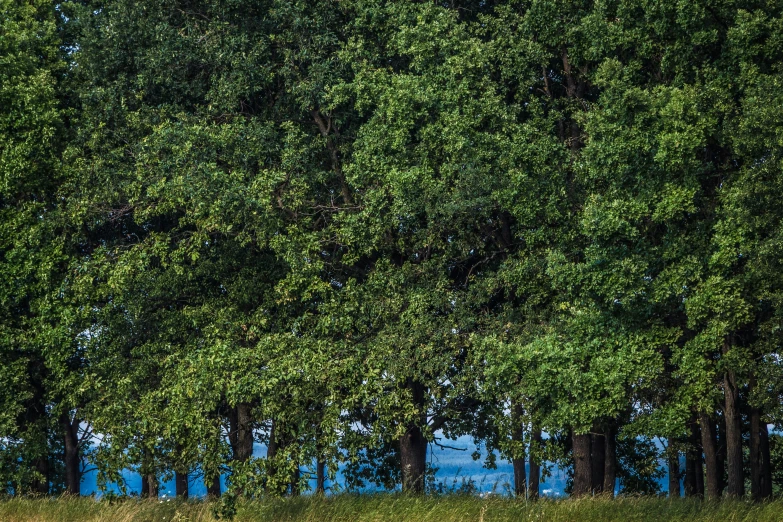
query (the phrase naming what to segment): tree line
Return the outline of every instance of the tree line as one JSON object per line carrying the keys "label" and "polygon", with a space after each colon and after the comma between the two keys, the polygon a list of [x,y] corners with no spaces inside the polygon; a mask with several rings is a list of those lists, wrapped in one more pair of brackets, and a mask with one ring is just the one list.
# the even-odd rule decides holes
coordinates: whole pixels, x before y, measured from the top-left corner
{"label": "tree line", "polygon": [[[248,496],[300,494],[314,477],[318,493],[342,465],[348,489],[370,484],[419,494],[435,486],[426,448],[466,434],[488,452],[487,467],[501,458],[513,461],[515,494],[535,499],[554,462],[568,469],[573,496],[627,492],[656,493],[666,463],[672,496],[686,496],[768,498],[783,485],[783,440],[770,426],[783,427],[783,233],[783,3],[778,1],[364,0],[78,0],[62,2],[0,0],[0,489],[11,495],[77,493],[86,466],[97,468],[99,486],[121,480],[124,468],[143,475],[142,496],[156,496],[161,478],[176,476],[178,495],[187,495],[187,477],[201,476],[211,495],[221,495],[220,474],[227,475],[230,493]],[[267,456],[253,457],[253,444],[266,444]]]}

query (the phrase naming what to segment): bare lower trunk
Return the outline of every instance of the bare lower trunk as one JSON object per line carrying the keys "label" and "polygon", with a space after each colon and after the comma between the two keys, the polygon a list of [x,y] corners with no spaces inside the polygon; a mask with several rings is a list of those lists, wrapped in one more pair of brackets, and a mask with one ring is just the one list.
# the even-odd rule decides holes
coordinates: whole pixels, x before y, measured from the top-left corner
{"label": "bare lower trunk", "polygon": [[[763,421],[762,412],[759,408],[750,408],[750,452],[751,484],[751,496],[754,501],[760,501],[770,497],[772,495],[771,472],[771,467],[767,424]],[[751,388],[756,386],[755,378],[751,378]]]}
{"label": "bare lower trunk", "polygon": [[[232,451],[232,460],[236,462],[246,462],[252,457],[254,440],[253,433],[253,420],[251,414],[252,406],[248,403],[237,403],[236,407],[231,410],[229,416],[229,432],[228,436]],[[240,494],[245,496],[245,491],[241,491]]]}
{"label": "bare lower trunk", "polygon": [[680,497],[679,468],[679,453],[676,449],[676,440],[671,436],[668,440],[668,464],[669,478],[668,476],[669,494],[669,498],[676,498]]}
{"label": "bare lower trunk", "polygon": [[727,471],[728,477],[726,491],[727,497],[738,498],[744,496],[744,484],[743,467],[741,421],[739,406],[739,393],[734,372],[730,371],[724,375],[724,388],[726,433]]}
{"label": "bare lower trunk", "polygon": [[251,405],[247,403],[238,403],[231,416],[230,421],[230,431],[229,438],[232,448],[234,461],[246,461],[252,456],[253,446],[253,435],[251,411]]}
{"label": "bare lower trunk", "polygon": [[575,498],[590,494],[592,487],[591,444],[591,438],[590,434],[573,434],[572,438],[574,465],[574,477],[572,494]]}
{"label": "bare lower trunk", "polygon": [[400,438],[400,450],[402,474],[402,487],[404,492],[418,494],[423,493],[424,489],[424,477],[426,469],[426,456],[427,442],[423,436],[419,427],[415,425],[410,425],[407,432]]}
{"label": "bare lower trunk", "polygon": [[749,439],[750,451],[749,457],[750,461],[751,481],[751,496],[754,501],[758,501],[762,499],[762,485],[763,481],[762,474],[762,465],[763,463],[760,450],[761,444],[761,411],[757,408],[751,408],[750,413],[750,441]]}
{"label": "bare lower trunk", "polygon": [[540,466],[539,460],[534,455],[533,447],[540,448],[542,441],[542,434],[540,429],[533,425],[531,436],[531,449],[529,457],[529,471],[528,498],[531,500],[537,500],[539,496]]}
{"label": "bare lower trunk", "polygon": [[414,404],[420,412],[419,417],[419,422],[413,422],[408,425],[406,431],[400,439],[400,449],[402,484],[403,492],[415,494],[420,494],[424,492],[424,481],[426,469],[426,456],[427,444],[420,427],[426,421],[426,417],[423,413],[424,399],[424,387],[418,383],[412,382],[407,385],[412,393]]}
{"label": "bare lower trunk", "polygon": [[159,485],[156,474],[150,473],[148,474],[142,475],[141,496],[144,498],[157,498],[159,494]]}
{"label": "bare lower trunk", "polygon": [[151,465],[149,451],[146,449],[143,450],[140,472],[141,476],[141,489],[140,494],[142,498],[150,498],[150,483],[149,478]]}
{"label": "bare lower trunk", "polygon": [[141,470],[140,470],[142,478],[141,491],[142,498],[157,498],[159,494],[159,483],[155,472],[151,453],[148,449],[144,449],[143,452]]}
{"label": "bare lower trunk", "polygon": [[42,456],[35,459],[34,466],[37,473],[39,473],[42,477],[35,479],[32,483],[31,488],[34,493],[45,495],[49,493],[49,462],[47,456]]}
{"label": "bare lower trunk", "polygon": [[[315,495],[324,495],[325,493],[326,472],[325,449],[321,442],[323,439],[323,419],[317,424],[316,439],[316,482]],[[320,407],[318,411],[322,411]]]}
{"label": "bare lower trunk", "polygon": [[316,464],[316,487],[315,494],[325,494],[326,468],[324,460],[318,460]]}
{"label": "bare lower trunk", "polygon": [[695,413],[689,423],[691,433],[689,439],[689,447],[686,453],[686,472],[684,484],[685,497],[699,497],[703,496],[703,483],[700,432]]}
{"label": "bare lower trunk", "polygon": [[604,493],[613,496],[614,494],[617,472],[616,442],[617,428],[616,421],[612,420],[607,427],[605,438],[604,482],[603,489]]}
{"label": "bare lower trunk", "polygon": [[210,481],[206,481],[207,491],[207,497],[218,498],[221,496],[221,489],[220,476],[216,474]]}
{"label": "bare lower trunk", "polygon": [[271,424],[269,440],[267,448],[267,459],[271,460],[275,458],[278,450],[277,422],[274,420],[272,420]]}
{"label": "bare lower trunk", "polygon": [[683,486],[684,486],[684,495],[687,497],[691,497],[696,496],[695,462],[690,452],[686,452],[685,474]]}
{"label": "bare lower trunk", "polygon": [[175,471],[175,495],[180,498],[184,499],[188,499],[188,474],[186,473]]}
{"label": "bare lower trunk", "polygon": [[704,496],[704,480],[703,463],[701,458],[701,454],[698,454],[696,462],[696,488],[698,497],[703,498]]}
{"label": "bare lower trunk", "polygon": [[294,469],[291,479],[290,488],[291,496],[299,496],[300,492],[300,487],[301,471],[299,465],[297,464]]}
{"label": "bare lower trunk", "polygon": [[762,420],[760,427],[760,451],[762,462],[762,466],[761,475],[762,479],[761,492],[761,498],[766,499],[771,498],[773,493],[772,482],[772,467],[770,457],[769,437],[767,424]]}
{"label": "bare lower trunk", "polygon": [[272,419],[267,450],[267,460],[269,461],[267,471],[268,477],[266,487],[268,491],[280,494],[284,493],[284,485],[279,484],[275,478],[277,476],[278,466],[275,460],[279,451],[285,448],[285,441],[281,439],[280,432],[284,433],[285,429],[281,429],[279,420]]}
{"label": "bare lower trunk", "polygon": [[721,493],[725,490],[726,486],[725,472],[726,468],[726,438],[725,423],[721,417],[717,424],[718,443],[717,444],[717,458],[719,485],[719,489]]}
{"label": "bare lower trunk", "polygon": [[[188,499],[188,477],[187,468],[183,469],[175,469],[175,496],[182,499]],[[183,459],[183,448],[181,444],[175,444],[175,458],[179,459]]]}
{"label": "bare lower trunk", "polygon": [[525,455],[523,449],[518,449],[523,445],[524,432],[522,422],[523,411],[521,405],[516,404],[513,406],[512,419],[514,426],[512,434],[512,441],[516,442],[515,451],[519,451],[512,460],[514,479],[514,490],[517,497],[526,498],[527,480],[525,466]]}
{"label": "bare lower trunk", "polygon": [[596,429],[596,433],[591,434],[591,473],[592,475],[591,480],[593,493],[597,495],[602,493],[604,489],[606,439],[605,435],[601,433]]}
{"label": "bare lower trunk", "polygon": [[699,419],[701,434],[701,439],[704,457],[706,472],[706,485],[705,490],[706,498],[715,500],[720,497],[717,451],[717,441],[715,423],[706,412],[699,412]]}
{"label": "bare lower trunk", "polygon": [[68,494],[75,495],[80,495],[81,476],[78,433],[78,429],[79,423],[78,419],[70,419],[69,415],[65,414],[61,418],[61,424],[64,434],[64,456],[65,478],[65,489]]}

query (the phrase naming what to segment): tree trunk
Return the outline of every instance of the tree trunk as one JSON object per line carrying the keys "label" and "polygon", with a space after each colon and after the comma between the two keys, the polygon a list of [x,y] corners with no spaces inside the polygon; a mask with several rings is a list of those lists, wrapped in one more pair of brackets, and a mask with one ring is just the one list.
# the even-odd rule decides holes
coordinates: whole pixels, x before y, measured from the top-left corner
{"label": "tree trunk", "polygon": [[274,419],[271,422],[270,434],[267,449],[267,459],[271,460],[275,458],[278,450],[277,423]]}
{"label": "tree trunk", "polygon": [[216,474],[210,481],[206,481],[207,491],[207,497],[218,498],[221,496],[221,489],[220,476]]}
{"label": "tree trunk", "polygon": [[512,461],[514,477],[514,491],[516,496],[522,498],[526,497],[527,482],[525,466],[525,458],[524,449],[518,449],[523,446],[524,430],[522,422],[523,410],[520,404],[513,405],[512,418],[513,428],[512,437],[512,441],[517,443],[515,446],[515,451],[521,451],[521,454],[516,454]]}
{"label": "tree trunk", "polygon": [[326,463],[322,460],[319,459],[316,464],[316,488],[315,493],[322,495],[325,493],[326,471]]}
{"label": "tree trunk", "polygon": [[[316,482],[315,495],[324,495],[325,493],[326,472],[325,449],[322,444],[323,436],[323,417],[321,417],[316,427]],[[319,412],[323,412],[323,403],[319,407]]]}
{"label": "tree trunk", "polygon": [[696,496],[695,462],[690,451],[686,451],[686,463],[684,482],[683,484],[684,488],[684,495],[687,497],[691,497]]}
{"label": "tree trunk", "polygon": [[299,465],[297,464],[294,469],[291,479],[290,487],[291,496],[299,496],[300,492],[299,484],[301,476],[301,471]]}
{"label": "tree trunk", "polygon": [[188,499],[188,474],[183,472],[175,471],[175,493],[176,497],[184,499]]}
{"label": "tree trunk", "polygon": [[159,493],[160,483],[157,476],[153,474],[148,476],[149,488],[149,496],[156,499],[159,497]]}
{"label": "tree trunk", "polygon": [[408,431],[400,438],[400,450],[402,474],[402,488],[404,492],[418,494],[423,493],[424,489],[424,477],[426,469],[426,456],[427,442],[420,429],[417,425],[412,424],[408,426]]}
{"label": "tree trunk", "polygon": [[253,433],[251,411],[251,405],[247,403],[238,403],[230,418],[230,429],[229,440],[232,446],[233,460],[238,461],[246,461],[252,456],[253,448]]}
{"label": "tree trunk", "polygon": [[424,481],[426,469],[426,458],[427,444],[420,427],[426,420],[426,415],[423,411],[424,401],[424,388],[420,383],[410,382],[408,386],[412,393],[415,407],[419,410],[419,422],[412,422],[407,426],[407,430],[400,439],[400,449],[402,484],[402,489],[404,493],[420,494],[424,492]]}
{"label": "tree trunk", "polygon": [[725,422],[722,422],[723,418],[717,422],[718,443],[717,444],[717,456],[719,487],[719,491],[723,492],[726,487],[726,479],[725,475],[726,465],[726,439]]}
{"label": "tree trunk", "polygon": [[669,476],[668,480],[669,488],[669,498],[680,498],[679,466],[679,453],[676,449],[676,442],[673,437],[669,437],[668,442],[668,466]]}
{"label": "tree trunk", "polygon": [[[175,469],[175,496],[179,498],[186,499],[188,498],[188,477],[187,468],[182,469]],[[179,443],[175,445],[174,457],[177,459],[183,459],[183,446]]]}
{"label": "tree trunk", "polygon": [[[724,376],[724,386],[726,434],[727,469],[728,476],[726,492],[727,497],[739,498],[744,495],[743,459],[742,450],[741,418],[739,408],[739,392],[736,381],[736,377],[733,371],[727,371]],[[724,354],[729,350],[724,345]]]}
{"label": "tree trunk", "polygon": [[751,487],[751,496],[754,501],[758,501],[762,499],[763,480],[762,473],[763,460],[761,454],[761,411],[757,408],[750,408],[750,455]]}
{"label": "tree trunk", "polygon": [[607,427],[605,438],[605,446],[604,477],[603,492],[611,497],[615,495],[614,494],[617,472],[616,441],[617,430],[616,421],[612,420]]}
{"label": "tree trunk", "polygon": [[600,433],[595,430],[596,432],[591,435],[591,475],[592,490],[594,494],[599,495],[604,491],[604,480],[606,461],[605,457],[606,449],[606,438],[604,434]]}
{"label": "tree trunk", "polygon": [[715,422],[704,412],[699,412],[699,418],[701,433],[701,439],[704,456],[706,472],[706,498],[714,500],[719,498],[720,495],[717,454],[717,444]]}
{"label": "tree trunk", "polygon": [[44,495],[49,494],[49,484],[50,480],[49,475],[49,463],[48,456],[39,456],[35,461],[34,466],[37,472],[41,475],[41,479],[35,479],[32,484],[33,493]]}
{"label": "tree trunk", "polygon": [[66,492],[71,495],[80,495],[81,476],[78,434],[78,429],[79,423],[78,419],[71,420],[69,414],[63,414],[60,419],[64,434],[64,452],[65,484]]}
{"label": "tree trunk", "polygon": [[769,442],[768,425],[762,420],[760,427],[760,452],[762,461],[761,470],[762,483],[761,492],[761,497],[764,499],[771,498],[773,493],[772,484],[772,469]]}
{"label": "tree trunk", "polygon": [[572,440],[574,464],[574,477],[572,494],[575,498],[590,494],[592,489],[591,442],[591,438],[590,434],[574,434],[572,436]]}
{"label": "tree trunk", "polygon": [[686,452],[686,473],[684,485],[685,493],[686,497],[699,497],[703,495],[703,485],[700,432],[695,413],[689,422],[691,433],[689,439],[689,446]]}
{"label": "tree trunk", "polygon": [[[278,484],[275,478],[277,474],[277,464],[275,460],[279,451],[285,447],[285,441],[281,440],[280,432],[286,432],[281,427],[279,421],[272,419],[271,423],[268,446],[267,447],[267,460],[269,461],[267,471],[268,478],[266,486],[267,490],[283,495],[285,486],[284,484]],[[275,487],[272,487],[273,483]]]}
{"label": "tree trunk", "polygon": [[158,498],[159,492],[159,485],[157,477],[154,473],[142,474],[141,496],[144,498],[151,498],[155,499]]}
{"label": "tree trunk", "polygon": [[526,464],[526,459],[523,454],[521,457],[512,459],[514,478],[514,482],[515,494],[517,497],[524,498],[526,497],[527,483],[526,472],[525,468]]}
{"label": "tree trunk", "polygon": [[140,470],[141,478],[141,490],[140,494],[142,498],[148,498],[151,496],[150,491],[150,486],[151,484],[149,480],[151,463],[150,460],[149,451],[145,448],[143,451],[141,466]]}
{"label": "tree trunk", "polygon": [[540,449],[542,441],[542,435],[541,430],[537,427],[533,425],[531,436],[531,450],[529,456],[529,471],[528,498],[531,500],[537,500],[539,496],[540,468],[540,464],[537,457],[534,456],[533,446]]}

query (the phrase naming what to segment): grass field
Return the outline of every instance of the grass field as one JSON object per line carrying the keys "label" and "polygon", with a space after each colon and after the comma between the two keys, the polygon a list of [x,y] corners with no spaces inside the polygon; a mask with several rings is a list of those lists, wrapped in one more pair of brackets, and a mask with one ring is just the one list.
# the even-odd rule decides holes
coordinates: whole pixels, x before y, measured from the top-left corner
{"label": "grass field", "polygon": [[[531,504],[506,498],[481,499],[477,497],[459,496],[425,497],[420,498],[380,494],[359,496],[343,495],[330,498],[303,497],[287,499],[239,502],[234,520],[238,522],[321,522],[354,521],[360,522],[467,521],[491,522],[508,521],[596,521],[674,521],[747,522],[783,521],[783,500],[760,504],[738,501],[708,502],[680,499],[634,498],[543,501]],[[16,499],[0,501],[0,519],[4,522],[90,522],[99,521],[122,522],[203,522],[216,520],[212,503],[138,500],[133,499],[109,502],[85,498],[63,499]]]}

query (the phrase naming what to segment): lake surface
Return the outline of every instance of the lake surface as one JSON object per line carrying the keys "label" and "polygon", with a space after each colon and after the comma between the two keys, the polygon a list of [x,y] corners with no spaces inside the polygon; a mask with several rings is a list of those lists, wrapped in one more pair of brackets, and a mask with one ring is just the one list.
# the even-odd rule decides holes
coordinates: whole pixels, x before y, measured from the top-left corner
{"label": "lake surface", "polygon": [[[510,462],[498,458],[496,469],[491,470],[483,467],[483,462],[486,452],[482,452],[482,459],[473,460],[472,455],[476,448],[470,436],[465,436],[453,441],[448,441],[449,446],[460,449],[443,448],[431,445],[428,454],[428,460],[437,470],[435,477],[436,482],[441,483],[448,489],[455,485],[458,487],[464,481],[473,481],[478,491],[484,493],[509,494],[513,489],[513,468]],[[553,497],[564,496],[566,477],[564,470],[555,468],[540,486],[541,495]],[[99,494],[96,485],[97,472],[93,471],[84,475],[81,489],[82,495]],[[127,470],[122,473],[130,492],[139,493],[141,488],[141,477],[133,471]],[[200,497],[206,495],[206,489],[200,477],[193,477],[189,485],[189,494],[193,497]],[[174,479],[161,484],[160,497],[170,497],[175,495]],[[254,456],[261,457],[266,456],[266,446],[257,443],[254,449]],[[344,489],[342,473],[338,471],[335,482],[327,482],[327,488],[337,482],[340,490]],[[661,478],[662,491],[668,491],[668,474]],[[119,488],[114,485],[111,490],[119,493]],[[368,487],[366,491],[375,491],[375,487]],[[314,479],[311,484],[311,489],[315,487]],[[222,480],[225,490],[225,476]]]}

